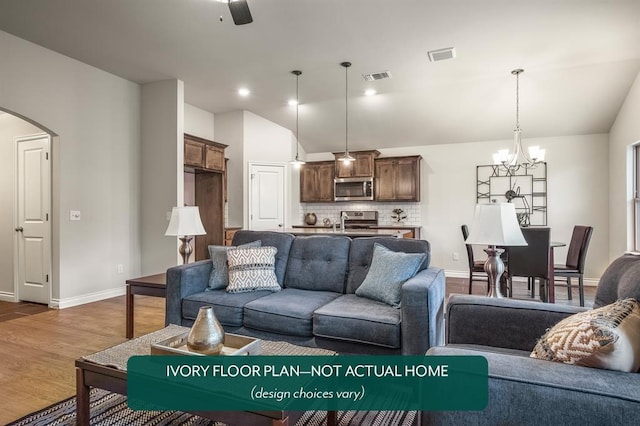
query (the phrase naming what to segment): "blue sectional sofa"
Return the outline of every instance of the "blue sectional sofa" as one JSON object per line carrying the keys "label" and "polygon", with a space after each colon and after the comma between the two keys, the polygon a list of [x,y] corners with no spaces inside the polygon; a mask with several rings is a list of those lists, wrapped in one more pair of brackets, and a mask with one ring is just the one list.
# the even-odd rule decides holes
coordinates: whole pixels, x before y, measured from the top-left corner
{"label": "blue sectional sofa", "polygon": [[[275,273],[282,290],[277,292],[259,291],[240,293],[229,293],[223,289],[206,291],[212,263],[209,259],[167,269],[166,322],[188,326],[192,324],[201,306],[211,305],[226,331],[271,340],[281,340],[304,346],[327,348],[342,353],[383,354],[424,354],[429,347],[444,344],[444,310],[445,278],[443,269],[430,267],[430,244],[423,240],[371,237],[352,239],[340,236],[296,236],[277,232],[239,231],[234,235],[233,246],[260,240],[263,246],[277,247]],[[356,289],[362,284],[369,269],[375,242],[397,252],[425,253],[426,257],[415,276],[403,284],[400,309],[381,302],[356,295]]]}

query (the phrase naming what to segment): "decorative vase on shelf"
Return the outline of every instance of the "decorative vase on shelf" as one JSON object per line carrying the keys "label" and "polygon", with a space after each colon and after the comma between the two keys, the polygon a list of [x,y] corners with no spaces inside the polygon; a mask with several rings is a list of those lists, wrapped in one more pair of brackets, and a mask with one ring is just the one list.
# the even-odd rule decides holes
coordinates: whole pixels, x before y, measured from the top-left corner
{"label": "decorative vase on shelf", "polygon": [[316,213],[307,213],[305,216],[305,223],[308,225],[315,225],[317,221],[317,216],[314,214]]}
{"label": "decorative vase on shelf", "polygon": [[224,346],[224,330],[217,319],[211,306],[204,306],[199,309],[197,317],[189,333],[187,340],[187,345],[189,349],[198,352],[212,355],[219,354]]}

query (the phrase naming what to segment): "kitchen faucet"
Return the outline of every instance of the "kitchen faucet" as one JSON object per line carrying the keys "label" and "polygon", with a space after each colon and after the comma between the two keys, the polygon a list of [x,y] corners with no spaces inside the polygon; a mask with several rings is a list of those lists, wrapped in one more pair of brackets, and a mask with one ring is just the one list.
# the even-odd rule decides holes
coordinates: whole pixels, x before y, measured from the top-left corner
{"label": "kitchen faucet", "polygon": [[340,218],[341,231],[344,232],[345,228],[345,220],[349,218],[346,212],[342,210]]}

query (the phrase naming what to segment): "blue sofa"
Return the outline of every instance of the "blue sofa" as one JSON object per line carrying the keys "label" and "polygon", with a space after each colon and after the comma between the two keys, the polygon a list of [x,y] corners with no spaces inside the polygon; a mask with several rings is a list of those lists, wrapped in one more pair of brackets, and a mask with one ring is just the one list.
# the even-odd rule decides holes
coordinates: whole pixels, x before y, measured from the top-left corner
{"label": "blue sofa", "polygon": [[[234,235],[233,246],[260,240],[263,246],[277,247],[275,273],[282,290],[278,292],[260,291],[241,293],[228,293],[224,289],[206,291],[212,264],[208,259],[167,269],[166,322],[188,326],[192,324],[201,306],[211,305],[226,331],[269,340],[280,340],[304,346],[326,348],[341,353],[384,354],[424,354],[430,347],[442,344],[444,339],[444,310],[445,278],[443,269],[430,267],[430,244],[423,240],[372,237],[352,239],[340,236],[299,236],[277,232],[239,231]],[[400,309],[381,302],[358,296],[354,293],[366,277],[375,242],[395,251],[427,254],[417,274],[403,284]]]}
{"label": "blue sofa", "polygon": [[[510,299],[497,299],[465,295],[451,295],[447,305],[446,346],[431,348],[427,355],[481,355],[487,359],[489,369],[488,392],[488,405],[484,411],[435,411],[422,413],[422,425],[562,425],[636,425],[640,420],[640,372],[631,373],[564,364],[529,357],[538,339],[551,327],[561,320],[586,308]],[[615,260],[603,274],[596,292],[594,309],[628,297],[640,300],[640,256],[627,254]]]}

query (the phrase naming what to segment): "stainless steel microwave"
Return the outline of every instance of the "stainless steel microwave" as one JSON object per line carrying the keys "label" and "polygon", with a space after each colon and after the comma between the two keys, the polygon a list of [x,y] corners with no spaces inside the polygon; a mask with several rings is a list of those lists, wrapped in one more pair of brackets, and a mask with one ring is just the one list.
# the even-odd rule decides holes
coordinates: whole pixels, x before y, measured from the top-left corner
{"label": "stainless steel microwave", "polygon": [[334,178],[334,201],[349,201],[372,200],[374,199],[373,190],[373,178],[370,177],[366,178]]}

